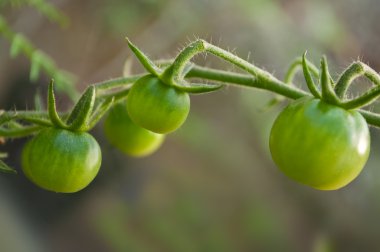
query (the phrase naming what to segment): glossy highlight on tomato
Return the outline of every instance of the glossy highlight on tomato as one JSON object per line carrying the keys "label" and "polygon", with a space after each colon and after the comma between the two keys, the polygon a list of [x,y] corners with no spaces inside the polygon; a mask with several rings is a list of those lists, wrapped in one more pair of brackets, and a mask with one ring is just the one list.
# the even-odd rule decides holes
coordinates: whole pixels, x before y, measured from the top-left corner
{"label": "glossy highlight on tomato", "polygon": [[349,111],[333,105],[328,104],[320,100],[308,97],[304,97],[289,104],[279,115],[275,121],[270,134],[270,150],[274,161],[280,169],[289,177],[303,184],[322,190],[333,190],[341,188],[349,183],[358,176],[365,164],[368,158],[370,150],[370,138],[368,126],[364,118],[356,111]]}
{"label": "glossy highlight on tomato", "polygon": [[140,126],[156,133],[164,134],[169,133],[179,128],[185,121],[190,109],[190,99],[188,94],[164,83],[154,75],[146,75],[138,80],[132,87],[128,95],[127,104],[127,110],[133,122]]}
{"label": "glossy highlight on tomato", "polygon": [[125,102],[120,102],[113,107],[109,112],[105,120],[104,126],[105,134],[109,142],[124,153],[136,157],[141,157],[146,156],[151,154],[159,148],[163,142],[165,135],[155,133],[148,130],[139,126],[132,122],[127,111],[127,107]]}
{"label": "glossy highlight on tomato", "polygon": [[25,175],[34,183],[44,189],[56,192],[67,193],[71,193],[76,192],[84,188],[94,179],[98,172],[101,164],[101,150],[96,140],[90,134],[83,132],[74,132],[62,129],[50,128],[46,128],[41,131],[28,142],[24,147],[22,155],[22,168]]}

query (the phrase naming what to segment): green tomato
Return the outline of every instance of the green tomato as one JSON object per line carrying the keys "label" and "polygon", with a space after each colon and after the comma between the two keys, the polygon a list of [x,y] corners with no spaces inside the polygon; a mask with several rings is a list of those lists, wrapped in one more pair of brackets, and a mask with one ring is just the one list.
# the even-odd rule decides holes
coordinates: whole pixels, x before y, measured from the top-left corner
{"label": "green tomato", "polygon": [[182,125],[186,119],[190,108],[190,100],[189,95],[185,92],[180,91],[175,88],[164,83],[155,76],[151,75],[146,75],[138,80],[132,87],[128,95],[127,104],[127,110],[132,120],[138,125],[156,133],[164,134],[174,131]]}
{"label": "green tomato", "polygon": [[349,183],[358,176],[365,164],[368,158],[370,149],[370,138],[368,126],[364,118],[356,111],[348,111],[336,106],[328,104],[323,101],[306,97],[295,101],[286,107],[277,118],[272,128],[270,136],[270,150],[274,161],[280,169],[289,177],[303,184],[322,190],[333,190],[341,188]]}
{"label": "green tomato", "polygon": [[105,134],[110,143],[123,152],[131,156],[139,157],[146,156],[152,153],[158,149],[161,145],[165,137],[164,135],[155,133],[148,130],[139,126],[132,122],[128,114],[126,104],[124,103],[118,103],[111,109],[107,117],[106,117],[104,126]]}
{"label": "green tomato", "polygon": [[72,132],[67,130],[52,128],[46,128],[40,132],[25,145],[22,155],[22,166],[24,174],[33,182],[44,189],[56,192],[69,193],[76,192],[84,188],[94,179],[98,172],[101,164],[101,150],[97,142],[90,134],[83,132]]}

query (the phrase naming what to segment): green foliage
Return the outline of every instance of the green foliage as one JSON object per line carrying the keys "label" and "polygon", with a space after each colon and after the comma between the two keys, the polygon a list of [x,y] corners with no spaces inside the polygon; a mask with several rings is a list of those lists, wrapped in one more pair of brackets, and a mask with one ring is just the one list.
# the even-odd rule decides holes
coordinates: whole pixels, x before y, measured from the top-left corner
{"label": "green foliage", "polygon": [[[0,14],[0,34],[11,43],[10,55],[13,59],[21,54],[27,57],[31,64],[30,73],[30,80],[33,82],[37,81],[42,71],[50,77],[56,80],[57,89],[64,92],[74,101],[78,98],[79,94],[75,88],[74,84],[75,82],[75,77],[71,74],[63,70],[59,69],[53,59],[37,48],[22,34],[15,31],[11,28],[4,17]],[[9,4],[14,7],[16,6],[20,7],[24,5],[28,5],[36,9],[41,13],[52,21],[58,23],[62,26],[66,26],[68,24],[67,17],[65,16],[53,6],[43,0],[18,0],[16,1],[9,1],[1,2],[2,6]]]}
{"label": "green foliage", "polygon": [[5,7],[3,6],[9,5],[13,7],[17,7],[19,8],[23,6],[29,6],[35,9],[40,13],[46,17],[51,21],[57,23],[63,27],[67,26],[69,21],[67,17],[60,11],[51,4],[44,0],[2,0],[0,3],[0,7]]}

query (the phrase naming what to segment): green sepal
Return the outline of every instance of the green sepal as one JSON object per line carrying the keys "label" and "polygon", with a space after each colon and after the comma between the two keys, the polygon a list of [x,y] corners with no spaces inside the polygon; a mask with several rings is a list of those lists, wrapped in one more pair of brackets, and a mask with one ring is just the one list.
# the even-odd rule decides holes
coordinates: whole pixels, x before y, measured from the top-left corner
{"label": "green sepal", "polygon": [[322,56],[321,61],[321,66],[320,79],[322,94],[322,99],[328,103],[337,104],[339,103],[339,100],[336,95],[333,88],[333,84],[329,73],[326,56]]}
{"label": "green sepal", "polygon": [[96,94],[96,89],[94,85],[90,85],[86,90],[74,107],[69,116],[67,121],[68,127],[68,129],[76,131],[86,131],[88,127],[89,119],[93,110],[95,102]]}
{"label": "green sepal", "polygon": [[52,121],[47,118],[41,116],[37,116],[37,115],[35,116],[29,116],[22,119],[24,120],[37,125],[49,127],[53,126]]}
{"label": "green sepal", "polygon": [[52,79],[49,85],[48,90],[48,111],[49,117],[51,121],[55,127],[67,129],[67,126],[62,120],[58,114],[56,108],[56,104],[54,90],[54,80]]}
{"label": "green sepal", "polygon": [[126,38],[128,45],[132,51],[135,55],[146,70],[150,73],[156,76],[158,76],[161,72],[161,71],[145,54],[139,49],[127,38]]}
{"label": "green sepal", "polygon": [[195,94],[207,93],[212,92],[218,90],[224,86],[223,84],[209,84],[195,83],[191,83],[187,85],[182,85],[176,84],[178,85],[173,85],[176,89],[185,92]]}
{"label": "green sepal", "polygon": [[0,162],[0,172],[12,174],[17,174],[17,171],[14,169],[10,167],[4,162],[1,159]]}
{"label": "green sepal", "polygon": [[306,83],[309,90],[313,95],[313,96],[317,98],[321,98],[321,94],[313,80],[310,72],[306,57],[307,51],[304,52],[302,59],[302,64],[303,72]]}

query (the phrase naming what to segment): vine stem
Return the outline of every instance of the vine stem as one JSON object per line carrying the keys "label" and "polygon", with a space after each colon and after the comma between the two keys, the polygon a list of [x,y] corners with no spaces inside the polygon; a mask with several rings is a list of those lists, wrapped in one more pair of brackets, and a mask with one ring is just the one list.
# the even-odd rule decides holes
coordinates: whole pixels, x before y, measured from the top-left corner
{"label": "vine stem", "polygon": [[[197,40],[184,49],[177,57],[171,65],[163,72],[162,76],[174,82],[179,81],[184,78],[198,78],[217,82],[230,85],[235,85],[252,88],[267,90],[291,99],[297,99],[305,96],[314,97],[308,93],[294,86],[284,82],[276,78],[268,72],[259,68],[252,64],[227,51],[201,40]],[[96,99],[95,103],[100,104],[95,114],[91,115],[90,122],[92,128],[105,112],[111,107],[112,103],[126,98],[131,87],[131,84],[135,82],[145,74],[131,76],[113,79],[93,84],[96,89]],[[11,137],[25,135],[38,130],[42,127],[53,126],[46,112],[16,111],[18,112],[4,112],[0,113],[0,126],[5,123],[15,120],[22,120],[31,123],[23,128],[0,127],[0,136]],[[194,64],[189,65],[191,59],[196,55],[205,52],[210,53],[235,65],[250,74],[243,74],[197,66]],[[341,103],[347,108],[349,108],[364,104],[378,96],[380,88],[376,87],[358,98],[353,100]],[[375,113],[363,110],[357,110],[362,114],[369,124],[380,128],[380,115]],[[368,70],[365,76],[377,84],[380,82],[377,74]],[[331,85],[326,63],[324,66],[324,82]],[[304,58],[304,63],[308,68],[309,63]],[[301,63],[299,61],[293,66],[294,68]],[[315,76],[316,69],[311,69]],[[63,117],[69,116],[66,112]],[[331,91],[332,86],[327,86],[330,90]]]}
{"label": "vine stem", "polygon": [[[255,77],[251,75],[236,73],[193,65],[190,71],[186,74],[185,78],[199,78],[222,83],[229,85],[235,85],[250,88],[255,88],[273,91],[285,97],[292,99],[297,99],[306,96],[311,96],[308,93],[298,88],[285,84],[278,80],[273,83],[268,81],[264,84]],[[24,120],[24,121],[36,124],[19,129],[7,129],[0,126],[0,136],[9,137],[23,137],[34,133],[47,126],[52,126],[51,122],[48,119],[48,115],[47,111],[0,111],[0,125],[8,122],[12,120]],[[141,75],[135,75],[137,76],[124,77],[97,83],[96,87],[104,91],[116,88],[126,87],[116,91],[97,94],[97,99],[109,99],[115,96],[115,102],[126,98],[129,90],[131,86],[129,82],[137,79],[141,77]],[[364,110],[358,110],[363,116],[369,124],[376,127],[380,127],[380,115]],[[62,118],[67,117],[69,113],[59,113]],[[279,85],[283,88],[280,89],[274,88]]]}
{"label": "vine stem", "polygon": [[379,86],[380,84],[380,78],[376,71],[367,65],[361,62],[358,61],[353,63],[341,74],[335,87],[335,91],[338,97],[343,99],[345,95],[347,90],[354,80],[359,77],[363,76],[365,77],[377,86]]}
{"label": "vine stem", "polygon": [[[234,84],[238,84],[268,90],[287,97],[295,99],[309,94],[299,89],[280,81],[268,72],[261,69],[248,62],[229,52],[211,44],[203,40],[197,40],[191,44],[182,51],[180,53],[172,64],[173,67],[167,69],[164,74],[165,77],[172,80],[180,79],[181,75],[181,71],[183,71],[191,58],[200,53],[207,52],[225,60],[237,66],[255,77],[248,82],[240,83],[235,82],[236,79],[241,80],[241,76],[231,75],[223,76],[231,80],[229,83]],[[213,74],[219,75],[222,72],[213,72]]]}

